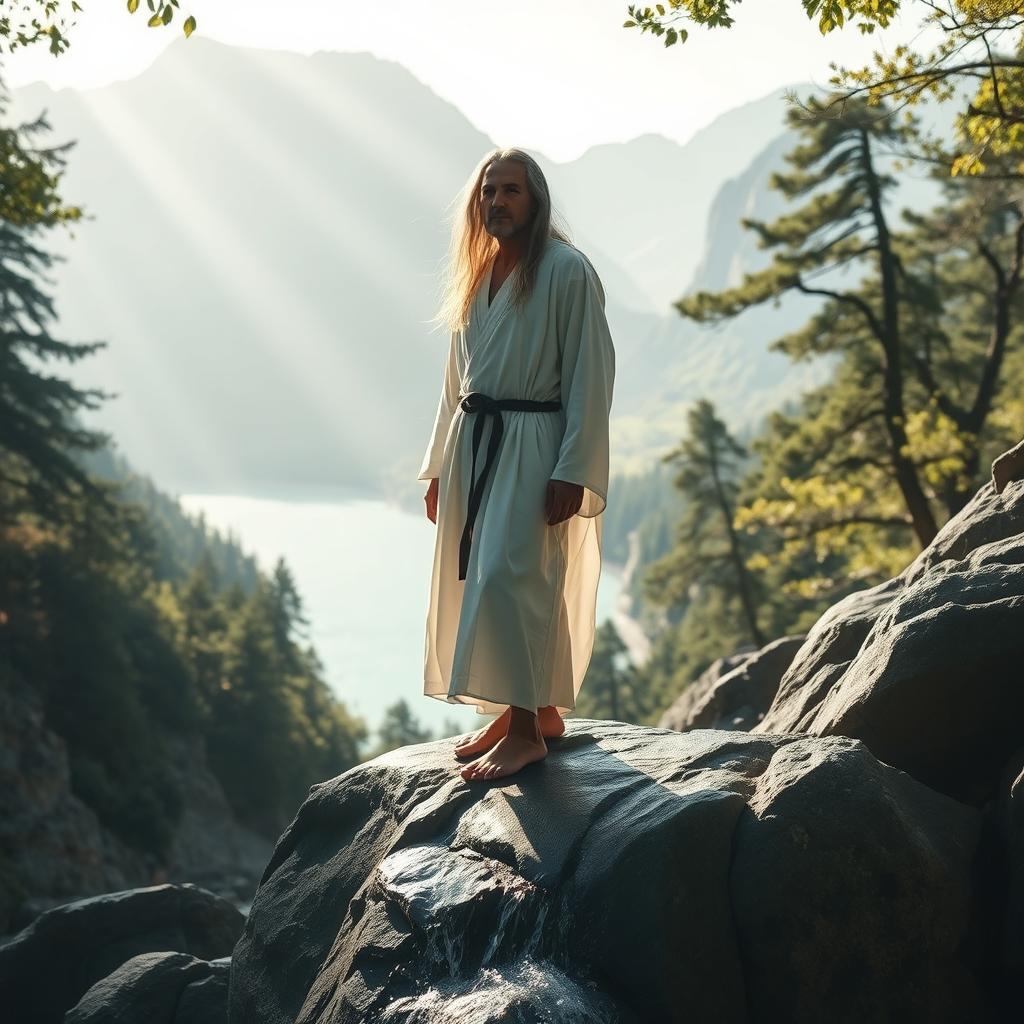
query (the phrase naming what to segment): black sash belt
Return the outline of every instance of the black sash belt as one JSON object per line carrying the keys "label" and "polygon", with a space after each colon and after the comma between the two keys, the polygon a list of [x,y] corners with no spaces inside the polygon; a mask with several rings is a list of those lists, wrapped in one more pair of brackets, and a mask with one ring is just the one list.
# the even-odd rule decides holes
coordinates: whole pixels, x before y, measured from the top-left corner
{"label": "black sash belt", "polygon": [[[543,401],[534,401],[522,399],[494,399],[480,392],[471,392],[461,399],[460,406],[465,412],[483,414],[477,416],[473,429],[472,465],[467,517],[460,545],[459,568],[459,579],[464,581],[467,572],[473,529],[479,509],[486,480],[494,462],[504,429],[501,410],[533,411],[556,411],[562,408],[559,400]],[[476,478],[476,461],[486,415],[495,416],[486,456],[479,479]]]}

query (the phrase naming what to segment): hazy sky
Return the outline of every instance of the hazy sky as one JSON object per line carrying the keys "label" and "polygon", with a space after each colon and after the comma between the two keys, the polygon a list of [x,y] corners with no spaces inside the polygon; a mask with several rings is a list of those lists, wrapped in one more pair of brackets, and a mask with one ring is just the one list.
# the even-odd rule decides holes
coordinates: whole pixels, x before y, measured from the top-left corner
{"label": "hazy sky", "polygon": [[[499,145],[522,145],[559,160],[573,159],[593,143],[622,141],[652,131],[683,142],[723,111],[795,82],[827,83],[829,62],[862,63],[875,47],[890,48],[917,35],[918,10],[885,32],[863,37],[855,27],[823,38],[802,12],[800,0],[756,0],[741,5],[732,30],[695,31],[686,45],[666,49],[650,36],[622,28],[627,6],[626,0],[474,0],[397,0],[388,4],[336,0],[181,0],[181,9],[197,16],[200,34],[224,43],[309,53],[319,50],[364,51],[401,63],[439,95],[452,102]],[[54,87],[88,88],[137,75],[169,44],[188,45],[178,27],[148,30],[146,4],[132,17],[121,0],[81,0],[83,6],[69,51],[56,59],[42,45],[10,55],[4,62],[6,80],[12,88],[42,79]]]}

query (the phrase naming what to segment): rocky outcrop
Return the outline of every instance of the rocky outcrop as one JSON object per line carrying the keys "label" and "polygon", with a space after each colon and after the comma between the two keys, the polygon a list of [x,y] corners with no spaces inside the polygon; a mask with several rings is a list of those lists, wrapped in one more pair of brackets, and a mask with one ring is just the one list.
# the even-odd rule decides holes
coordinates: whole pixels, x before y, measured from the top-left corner
{"label": "rocky outcrop", "polygon": [[1000,494],[988,483],[898,578],[839,603],[817,622],[781,683],[775,702],[755,731],[848,736],[861,739],[878,758],[899,768],[937,790],[979,805],[995,797],[1004,766],[1024,739],[1024,481],[1010,482]]}
{"label": "rocky outcrop", "polygon": [[[138,954],[169,951],[184,953],[199,960],[213,960],[229,956],[242,928],[244,917],[229,901],[193,885],[164,885],[104,895],[67,904],[47,911],[0,949],[0,1003],[6,1019],[44,1024],[60,1024],[64,1015],[93,986]],[[105,1018],[109,1020],[158,1020],[144,1016]]]}
{"label": "rocky outcrop", "polygon": [[[679,731],[573,718],[544,760],[501,782],[466,783],[448,740],[401,748],[313,788],[269,860],[228,969],[237,920],[226,920],[220,943],[186,943],[173,931],[88,947],[80,935],[51,944],[39,922],[0,952],[0,1005],[25,1010],[25,991],[52,993],[11,979],[49,977],[52,962],[87,964],[59,997],[71,1024],[120,1020],[205,1024],[228,1016],[229,1024],[506,1024],[671,1024],[693,1021],[752,1024],[1000,1022],[1017,1018],[1024,971],[1024,485],[1024,460],[1005,459],[995,476],[901,576],[837,603],[808,634],[714,666],[677,710]],[[749,732],[695,726],[753,724]]]}
{"label": "rocky outcrop", "polygon": [[803,635],[782,637],[757,651],[718,660],[685,690],[661,718],[658,726],[682,731],[697,728],[737,729],[749,730],[760,721],[771,706],[782,678],[805,639]]}
{"label": "rocky outcrop", "polygon": [[164,1024],[223,1024],[226,1018],[230,967],[230,958],[225,958],[207,962],[183,953],[155,952],[136,956],[96,983],[64,1017],[64,1024],[111,1024],[115,1022],[160,1022]]}
{"label": "rocky outcrop", "polygon": [[981,816],[878,761],[856,740],[704,731],[684,733],[574,718],[546,758],[501,785],[462,781],[448,741],[401,748],[315,788],[274,851],[233,958],[230,1021],[267,1024],[448,1021],[475,1003],[494,1021],[865,1021],[879,1018],[934,1022],[975,1019],[980,999],[970,969],[972,865]]}
{"label": "rocky outcrop", "polygon": [[1016,480],[1024,479],[1024,439],[1012,449],[1001,454],[993,463],[991,469],[991,479],[993,486],[997,493],[1001,493],[1009,482]]}
{"label": "rocky outcrop", "polygon": [[663,714],[658,723],[658,728],[669,728],[678,731],[685,731],[695,709],[704,701],[708,694],[721,679],[741,665],[757,652],[753,647],[717,659],[699,676],[687,686],[669,708]]}

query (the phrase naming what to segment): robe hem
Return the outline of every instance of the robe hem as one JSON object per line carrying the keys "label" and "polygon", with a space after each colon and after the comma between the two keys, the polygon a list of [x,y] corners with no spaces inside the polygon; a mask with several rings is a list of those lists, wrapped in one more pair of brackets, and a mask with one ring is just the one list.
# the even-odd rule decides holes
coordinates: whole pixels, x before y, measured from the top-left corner
{"label": "robe hem", "polygon": [[[433,693],[424,691],[424,695],[450,704],[463,704],[476,705],[478,713],[485,714],[492,713],[485,710],[480,706],[480,702],[494,705],[503,709],[510,706],[510,702],[498,700],[481,694],[468,691],[460,691],[456,693],[445,692]],[[571,707],[563,705],[554,705],[559,713],[575,711],[575,701]],[[521,705],[511,705],[521,707]]]}

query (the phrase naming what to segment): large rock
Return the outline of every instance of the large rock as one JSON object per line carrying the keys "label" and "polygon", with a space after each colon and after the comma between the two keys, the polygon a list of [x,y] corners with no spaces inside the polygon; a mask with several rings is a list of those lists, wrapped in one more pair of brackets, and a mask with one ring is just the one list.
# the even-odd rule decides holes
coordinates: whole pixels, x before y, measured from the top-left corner
{"label": "large rock", "polygon": [[669,708],[663,713],[657,727],[685,731],[695,709],[722,678],[740,666],[755,654],[756,650],[752,648],[748,650],[741,650],[734,653],[717,659],[684,689]]}
{"label": "large rock", "polygon": [[862,739],[879,759],[902,769],[942,792],[979,804],[996,795],[1003,766],[1024,738],[1024,482],[1011,482],[1000,495],[988,483],[897,579],[839,602],[815,625],[782,681],[772,709],[754,731],[842,735]]}
{"label": "large rock", "polygon": [[58,1024],[89,988],[140,953],[170,951],[186,953],[204,961],[229,956],[242,929],[244,916],[228,901],[193,885],[167,885],[96,896],[49,910],[0,949],[0,1005],[8,1019],[43,1024]]}
{"label": "large rock", "polygon": [[449,1021],[474,1007],[473,1021],[797,1022],[890,1020],[939,1022],[981,1019],[982,1010],[970,969],[972,866],[980,815],[878,761],[856,740],[701,730],[685,733],[575,718],[544,760],[502,783],[466,783],[447,740],[399,749],[314,788],[274,851],[233,957],[229,1020],[241,1024]]}
{"label": "large rock", "polygon": [[683,731],[698,728],[714,728],[732,730],[747,730],[760,722],[772,704],[782,678],[805,639],[802,634],[781,638],[752,653],[719,660],[686,689],[661,718],[658,726]]}
{"label": "large rock", "polygon": [[228,957],[209,962],[178,952],[154,952],[136,956],[93,985],[76,1005],[64,1016],[64,1024],[202,1024],[222,1024],[226,1020],[230,965]]}

